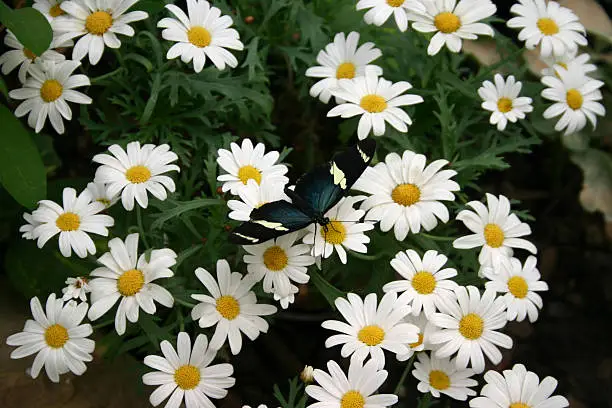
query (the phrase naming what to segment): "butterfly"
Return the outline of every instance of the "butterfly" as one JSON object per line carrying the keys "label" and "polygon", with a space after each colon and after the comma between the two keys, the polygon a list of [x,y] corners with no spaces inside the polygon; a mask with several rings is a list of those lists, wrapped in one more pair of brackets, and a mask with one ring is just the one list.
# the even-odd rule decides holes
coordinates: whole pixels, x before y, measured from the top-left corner
{"label": "butterfly", "polygon": [[249,245],[258,244],[303,228],[313,223],[320,225],[325,229],[330,224],[330,220],[324,214],[342,199],[369,165],[375,152],[376,144],[372,139],[366,139],[334,156],[331,161],[303,175],[297,182],[294,190],[285,187],[285,192],[292,202],[281,200],[268,203],[252,210],[250,221],[245,222],[233,230],[230,236],[230,242],[241,245]]}

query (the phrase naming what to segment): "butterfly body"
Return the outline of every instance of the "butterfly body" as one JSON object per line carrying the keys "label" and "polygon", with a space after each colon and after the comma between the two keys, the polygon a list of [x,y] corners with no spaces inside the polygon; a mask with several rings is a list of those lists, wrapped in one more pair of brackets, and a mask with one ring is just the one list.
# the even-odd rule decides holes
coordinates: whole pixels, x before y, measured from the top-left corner
{"label": "butterfly body", "polygon": [[230,240],[236,244],[245,245],[258,244],[285,234],[304,228],[310,224],[315,223],[323,227],[324,231],[328,231],[331,221],[325,214],[346,195],[352,186],[368,166],[374,154],[376,145],[372,139],[366,139],[338,154],[329,162],[305,174],[297,181],[294,189],[285,188],[285,192],[292,202],[281,200],[265,204],[251,212],[251,220],[242,224],[235,229],[230,236]]}

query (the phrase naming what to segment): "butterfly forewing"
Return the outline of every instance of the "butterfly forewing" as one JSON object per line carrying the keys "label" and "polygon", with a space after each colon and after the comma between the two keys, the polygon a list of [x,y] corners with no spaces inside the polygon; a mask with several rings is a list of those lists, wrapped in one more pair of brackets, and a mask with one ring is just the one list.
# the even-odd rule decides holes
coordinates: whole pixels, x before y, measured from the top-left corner
{"label": "butterfly forewing", "polygon": [[312,222],[311,216],[307,215],[291,203],[282,200],[265,204],[251,212],[251,221],[246,222],[235,228],[230,236],[231,242],[242,245],[251,245],[261,243],[266,241],[306,227]]}
{"label": "butterfly forewing", "polygon": [[366,139],[338,154],[328,163],[306,174],[296,182],[295,192],[311,209],[314,213],[323,215],[343,197],[362,174],[371,161],[377,144],[371,139]]}

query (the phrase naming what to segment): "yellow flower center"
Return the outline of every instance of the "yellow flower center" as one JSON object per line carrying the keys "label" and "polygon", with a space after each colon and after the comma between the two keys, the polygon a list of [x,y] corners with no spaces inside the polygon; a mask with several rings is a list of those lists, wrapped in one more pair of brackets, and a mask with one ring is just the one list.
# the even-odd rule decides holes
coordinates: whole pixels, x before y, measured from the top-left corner
{"label": "yellow flower center", "polygon": [[283,249],[278,246],[274,246],[267,248],[263,255],[263,260],[266,268],[272,271],[281,271],[287,266],[288,260],[286,253]]}
{"label": "yellow flower center", "polygon": [[45,331],[44,335],[45,341],[49,347],[56,348],[62,348],[69,339],[69,337],[67,329],[61,325],[55,324],[48,327]]}
{"label": "yellow flower center", "polygon": [[540,18],[537,22],[537,26],[542,33],[542,34],[547,35],[547,36],[556,34],[559,32],[559,28],[556,22],[553,20],[549,18]]}
{"label": "yellow flower center", "polygon": [[343,395],[340,402],[340,408],[363,408],[365,404],[365,398],[358,391],[350,390]]}
{"label": "yellow flower center", "polygon": [[63,87],[58,81],[53,79],[50,79],[45,81],[41,87],[40,91],[41,97],[44,101],[48,103],[56,100],[61,96],[63,91]]}
{"label": "yellow flower center", "polygon": [[461,22],[458,16],[457,16],[451,12],[441,12],[435,16],[434,20],[434,24],[439,31],[446,34],[452,33],[457,31],[461,26]]}
{"label": "yellow flower center", "polygon": [[200,26],[195,26],[190,29],[187,33],[188,38],[189,42],[197,47],[201,48],[209,46],[211,42],[211,35],[209,31],[205,28]]}
{"label": "yellow flower center", "polygon": [[418,202],[420,198],[421,194],[420,190],[416,185],[412,184],[401,184],[394,188],[391,194],[391,198],[398,204],[405,206],[410,206]]}
{"label": "yellow flower center", "polygon": [[351,62],[344,62],[338,66],[336,74],[337,79],[351,79],[355,77],[356,68],[354,64]]}
{"label": "yellow flower center", "polygon": [[498,100],[497,104],[499,112],[505,113],[510,112],[513,108],[512,100],[506,97],[502,97]]}
{"label": "yellow flower center", "polygon": [[130,168],[126,171],[125,175],[128,181],[135,184],[143,183],[149,180],[151,176],[150,170],[146,167],[142,165],[138,165]]}
{"label": "yellow flower center", "polygon": [[386,0],[387,4],[392,7],[399,7],[406,1],[404,0]]}
{"label": "yellow flower center", "polygon": [[520,402],[516,402],[511,404],[510,404],[509,408],[531,408],[530,406],[524,403]]}
{"label": "yellow flower center", "polygon": [[409,343],[409,346],[412,348],[416,348],[423,344],[424,339],[424,335],[421,333],[419,333],[417,342],[413,343]]}
{"label": "yellow flower center", "polygon": [[228,320],[233,320],[239,315],[240,311],[240,306],[237,300],[232,296],[228,295],[224,295],[217,299],[216,303],[216,307],[217,311],[221,314],[221,316]]}
{"label": "yellow flower center", "polygon": [[254,180],[259,184],[261,183],[262,175],[260,171],[255,167],[250,165],[246,165],[241,167],[238,172],[238,177],[245,186],[250,178]]}
{"label": "yellow flower center", "polygon": [[118,278],[117,283],[117,287],[120,294],[127,297],[132,296],[139,292],[143,286],[145,281],[144,278],[144,274],[140,270],[136,269],[132,269],[125,272]]}
{"label": "yellow flower center", "polygon": [[[325,226],[321,228],[320,232],[325,241],[333,245],[337,245],[343,243],[345,239],[346,235],[346,229],[342,222],[334,220]],[[324,229],[327,228],[327,230]]]}
{"label": "yellow flower center", "polygon": [[439,390],[444,390],[450,388],[450,379],[448,375],[444,372],[439,370],[432,370],[429,375],[429,382],[431,386]]}
{"label": "yellow flower center", "polygon": [[188,390],[196,388],[200,384],[201,375],[200,371],[197,367],[190,365],[183,365],[176,370],[174,374],[174,381],[180,388],[184,390]]}
{"label": "yellow flower center", "polygon": [[55,18],[66,13],[65,12],[63,9],[62,10],[59,3],[51,7],[49,11],[50,16]]}
{"label": "yellow flower center", "polygon": [[471,313],[466,315],[460,320],[459,325],[459,331],[462,336],[468,339],[473,340],[480,338],[482,334],[484,327],[484,323],[481,317],[475,313]]}
{"label": "yellow flower center", "polygon": [[98,35],[102,35],[107,32],[112,25],[113,21],[111,14],[105,11],[96,11],[89,15],[86,20],[85,27],[91,34]]}
{"label": "yellow flower center", "polygon": [[77,214],[70,212],[66,212],[58,217],[56,221],[56,226],[62,231],[74,231],[78,229],[80,225],[80,218]]}
{"label": "yellow flower center", "polygon": [[431,294],[436,287],[436,280],[432,273],[425,271],[418,271],[413,277],[411,283],[413,288],[420,294]]}
{"label": "yellow flower center", "polygon": [[577,90],[575,89],[571,89],[567,92],[566,96],[566,100],[569,107],[574,110],[577,110],[581,108],[583,104],[583,97],[581,93]]}
{"label": "yellow flower center", "polygon": [[37,57],[37,55],[32,52],[32,51],[27,48],[23,48],[23,52],[26,57],[32,61],[34,61]]}
{"label": "yellow flower center", "polygon": [[365,96],[361,98],[360,105],[365,111],[372,113],[379,113],[383,111],[387,108],[387,104],[384,98],[378,95],[371,94]]}
{"label": "yellow flower center", "polygon": [[96,201],[101,203],[105,205],[105,207],[109,207],[111,203],[111,201],[107,199],[101,198],[97,199]]}
{"label": "yellow flower center", "polygon": [[369,346],[375,346],[379,344],[383,341],[385,337],[385,333],[383,329],[376,325],[370,325],[362,328],[358,333],[358,339]]}
{"label": "yellow flower center", "polygon": [[488,245],[493,248],[498,248],[502,246],[505,238],[503,231],[499,225],[490,223],[485,226],[484,230],[484,234],[485,240]]}
{"label": "yellow flower center", "polygon": [[517,298],[522,299],[526,297],[529,289],[528,284],[524,278],[519,276],[514,276],[509,279],[507,283],[508,289],[511,294]]}

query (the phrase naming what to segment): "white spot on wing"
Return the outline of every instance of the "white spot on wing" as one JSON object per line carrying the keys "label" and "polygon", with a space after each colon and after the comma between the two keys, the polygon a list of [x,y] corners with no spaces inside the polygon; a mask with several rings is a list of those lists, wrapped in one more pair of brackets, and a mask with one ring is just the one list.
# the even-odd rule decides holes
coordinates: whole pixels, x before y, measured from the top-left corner
{"label": "white spot on wing", "polygon": [[342,189],[346,189],[346,178],[344,172],[339,168],[337,166],[335,162],[332,162],[330,170],[330,174],[332,174],[334,179],[333,181],[335,185],[339,185]]}
{"label": "white spot on wing", "polygon": [[361,156],[364,162],[368,162],[370,159],[370,158],[366,153],[362,151],[360,147],[357,144],[357,149]]}
{"label": "white spot on wing", "polygon": [[242,238],[254,243],[258,242],[259,240],[260,239],[251,237],[238,233],[234,233],[234,235],[235,235]]}
{"label": "white spot on wing", "polygon": [[267,221],[263,220],[255,220],[254,223],[264,226],[266,228],[278,231],[288,231],[288,228],[284,227],[282,223],[272,222]]}

